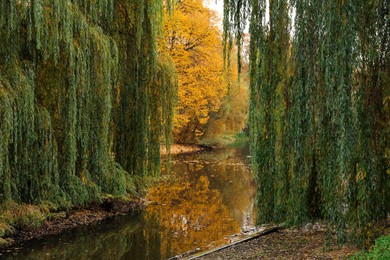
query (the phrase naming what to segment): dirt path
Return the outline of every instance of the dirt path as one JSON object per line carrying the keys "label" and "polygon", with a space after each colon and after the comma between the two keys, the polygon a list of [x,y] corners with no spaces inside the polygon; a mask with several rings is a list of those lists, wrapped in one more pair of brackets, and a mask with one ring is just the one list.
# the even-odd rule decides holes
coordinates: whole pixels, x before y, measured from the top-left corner
{"label": "dirt path", "polygon": [[346,258],[353,255],[360,250],[356,247],[349,245],[339,246],[333,241],[328,249],[326,247],[326,241],[327,235],[325,230],[311,229],[312,230],[296,229],[285,229],[248,241],[233,246],[197,259],[335,259]]}

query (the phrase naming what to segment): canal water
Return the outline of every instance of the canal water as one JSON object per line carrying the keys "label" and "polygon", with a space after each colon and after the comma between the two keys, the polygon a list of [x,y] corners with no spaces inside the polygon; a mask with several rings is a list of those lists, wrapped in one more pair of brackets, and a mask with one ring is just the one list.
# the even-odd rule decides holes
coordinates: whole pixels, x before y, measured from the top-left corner
{"label": "canal water", "polygon": [[43,239],[29,241],[8,253],[0,257],[6,259],[165,259],[188,252],[196,252],[209,249],[227,243],[234,240],[234,234],[247,232],[253,229],[255,222],[255,186],[249,160],[247,147],[235,147],[197,154],[174,156],[173,160],[170,181],[157,187],[150,189],[146,198],[148,202],[144,211],[134,216],[120,216],[87,226],[79,227],[65,232],[61,234],[47,237]]}

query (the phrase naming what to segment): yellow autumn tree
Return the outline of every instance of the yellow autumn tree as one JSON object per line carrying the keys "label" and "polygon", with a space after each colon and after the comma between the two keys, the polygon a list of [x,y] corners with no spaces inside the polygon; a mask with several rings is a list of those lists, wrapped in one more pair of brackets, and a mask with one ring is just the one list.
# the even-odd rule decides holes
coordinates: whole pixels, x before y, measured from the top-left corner
{"label": "yellow autumn tree", "polygon": [[237,138],[237,134],[242,133],[244,129],[247,129],[248,124],[249,102],[249,85],[247,56],[245,52],[247,50],[245,44],[242,54],[243,58],[240,79],[238,82],[237,63],[237,55],[233,55],[237,52],[237,48],[233,47],[230,56],[230,68],[224,73],[226,74],[225,78],[229,79],[228,86],[229,94],[223,98],[222,102],[217,112],[210,113],[210,117],[207,123],[204,127],[201,143],[207,145],[215,146],[222,145],[227,145],[239,141]]}
{"label": "yellow autumn tree", "polygon": [[174,129],[175,142],[194,142],[198,137],[203,135],[205,127],[209,120],[211,114],[217,112],[221,105],[223,100],[227,93],[227,87],[226,74],[223,69],[223,56],[221,38],[221,33],[218,27],[218,18],[215,12],[205,7],[202,0],[180,0],[175,7],[174,13],[170,15],[166,14],[164,18],[163,36],[160,42],[160,52],[170,55],[173,59],[176,65],[179,80],[178,99],[178,105],[176,109]]}

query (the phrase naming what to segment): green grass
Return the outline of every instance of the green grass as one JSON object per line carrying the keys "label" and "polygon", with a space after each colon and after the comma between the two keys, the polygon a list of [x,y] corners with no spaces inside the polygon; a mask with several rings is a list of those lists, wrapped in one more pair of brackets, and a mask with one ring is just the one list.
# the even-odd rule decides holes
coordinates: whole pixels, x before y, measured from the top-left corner
{"label": "green grass", "polygon": [[201,145],[210,146],[237,146],[248,142],[248,136],[243,132],[240,133],[235,135],[222,135],[215,137],[201,140],[200,143]]}
{"label": "green grass", "polygon": [[[0,226],[4,227],[11,226],[17,228],[37,228],[42,225],[45,220],[48,213],[50,209],[45,204],[37,205],[19,204],[13,201],[9,201],[1,205],[0,213],[1,211],[0,217],[0,221],[1,225]],[[5,231],[2,235],[9,233],[10,229],[4,229]]]}

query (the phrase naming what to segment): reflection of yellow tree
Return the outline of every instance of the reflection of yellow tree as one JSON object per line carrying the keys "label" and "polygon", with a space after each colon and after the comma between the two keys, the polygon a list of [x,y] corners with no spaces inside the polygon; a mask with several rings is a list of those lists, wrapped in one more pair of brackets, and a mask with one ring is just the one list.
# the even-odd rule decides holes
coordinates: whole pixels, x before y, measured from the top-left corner
{"label": "reflection of yellow tree", "polygon": [[235,222],[225,206],[223,205],[221,196],[217,190],[211,190],[209,187],[209,181],[207,177],[201,176],[196,183],[191,183],[187,181],[156,187],[151,189],[148,194],[148,200],[155,202],[147,206],[147,210],[146,218],[158,217],[161,227],[161,252],[163,257],[166,252],[179,253],[188,251],[197,247],[203,248],[212,242],[218,241],[221,242],[225,236],[239,232],[239,225]]}
{"label": "reflection of yellow tree", "polygon": [[[254,215],[253,209],[255,202],[256,187],[251,170],[245,162],[245,158],[238,153],[236,149],[227,149],[225,150],[213,155],[213,162],[205,169],[217,176],[211,180],[212,188],[217,188],[220,192],[224,203],[240,226],[245,229],[250,225],[254,225],[255,216]],[[209,161],[211,159],[205,159]]]}

